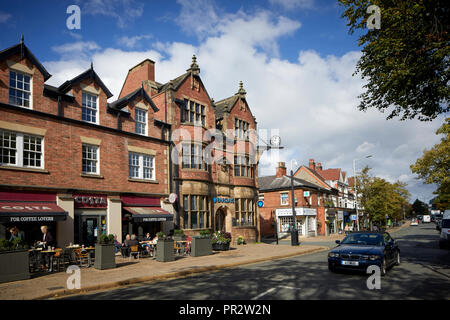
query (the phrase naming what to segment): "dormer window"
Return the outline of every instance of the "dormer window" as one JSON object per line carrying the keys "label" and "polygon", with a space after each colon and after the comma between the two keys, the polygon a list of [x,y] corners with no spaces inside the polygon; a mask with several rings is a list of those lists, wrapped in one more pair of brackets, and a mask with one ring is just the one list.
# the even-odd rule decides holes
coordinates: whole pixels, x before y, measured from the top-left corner
{"label": "dormer window", "polygon": [[88,122],[96,124],[98,124],[98,109],[97,104],[98,96],[86,92],[82,92],[82,120]]}
{"label": "dormer window", "polygon": [[135,131],[137,134],[146,135],[147,135],[147,112],[148,111],[137,108],[135,108]]}
{"label": "dormer window", "polygon": [[26,74],[21,73],[16,71],[10,70],[9,79],[9,104],[29,108],[31,108],[31,76]]}

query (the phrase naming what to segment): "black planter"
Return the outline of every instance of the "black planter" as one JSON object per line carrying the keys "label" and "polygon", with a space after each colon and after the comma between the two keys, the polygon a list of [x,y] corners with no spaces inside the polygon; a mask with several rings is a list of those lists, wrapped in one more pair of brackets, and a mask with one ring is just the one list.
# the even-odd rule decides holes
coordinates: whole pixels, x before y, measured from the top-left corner
{"label": "black planter", "polygon": [[167,262],[174,261],[174,240],[170,239],[158,239],[157,244],[156,256],[156,260],[162,262]]}
{"label": "black planter", "polygon": [[197,238],[193,237],[192,239],[191,246],[191,256],[197,257],[200,256],[211,255],[212,253],[212,247],[211,238]]}
{"label": "black planter", "polygon": [[114,244],[96,244],[95,247],[95,255],[94,268],[103,270],[104,269],[108,269],[117,267],[116,266],[115,257]]}
{"label": "black planter", "polygon": [[212,245],[212,249],[215,251],[224,251],[229,250],[230,244],[230,242],[226,242],[228,243],[213,243]]}
{"label": "black planter", "polygon": [[29,267],[29,254],[28,250],[18,250],[15,251],[0,252],[0,283],[5,282],[28,279],[30,278]]}

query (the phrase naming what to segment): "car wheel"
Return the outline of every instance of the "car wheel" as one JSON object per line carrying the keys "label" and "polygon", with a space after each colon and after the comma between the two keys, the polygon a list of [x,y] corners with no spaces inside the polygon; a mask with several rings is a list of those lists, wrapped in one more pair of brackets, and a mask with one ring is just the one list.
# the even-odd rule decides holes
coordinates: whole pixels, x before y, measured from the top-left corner
{"label": "car wheel", "polygon": [[386,264],[386,260],[384,257],[381,265],[381,276],[385,276],[386,274],[386,268],[387,268]]}
{"label": "car wheel", "polygon": [[399,266],[401,262],[401,260],[399,251],[397,251],[395,263],[396,266]]}

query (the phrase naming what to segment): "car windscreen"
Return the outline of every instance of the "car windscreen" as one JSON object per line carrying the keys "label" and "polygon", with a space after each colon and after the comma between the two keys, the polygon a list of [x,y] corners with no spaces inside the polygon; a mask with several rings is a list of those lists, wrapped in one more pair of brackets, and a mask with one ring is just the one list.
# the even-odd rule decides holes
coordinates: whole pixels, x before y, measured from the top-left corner
{"label": "car windscreen", "polygon": [[342,244],[367,245],[376,246],[382,246],[383,244],[383,239],[382,235],[378,234],[361,234],[355,233],[357,234],[351,234],[344,238],[342,242]]}
{"label": "car windscreen", "polygon": [[441,227],[444,228],[450,228],[450,219],[444,219],[443,221],[442,219]]}

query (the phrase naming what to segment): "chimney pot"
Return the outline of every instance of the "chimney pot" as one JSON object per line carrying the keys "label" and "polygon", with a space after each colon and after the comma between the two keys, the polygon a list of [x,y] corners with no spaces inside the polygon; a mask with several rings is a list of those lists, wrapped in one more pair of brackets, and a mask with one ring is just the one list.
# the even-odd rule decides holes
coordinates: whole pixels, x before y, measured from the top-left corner
{"label": "chimney pot", "polygon": [[310,159],[309,162],[309,168],[313,170],[315,170],[315,164],[314,159]]}
{"label": "chimney pot", "polygon": [[278,162],[278,166],[276,172],[276,177],[278,178],[286,175],[286,169],[285,162]]}

